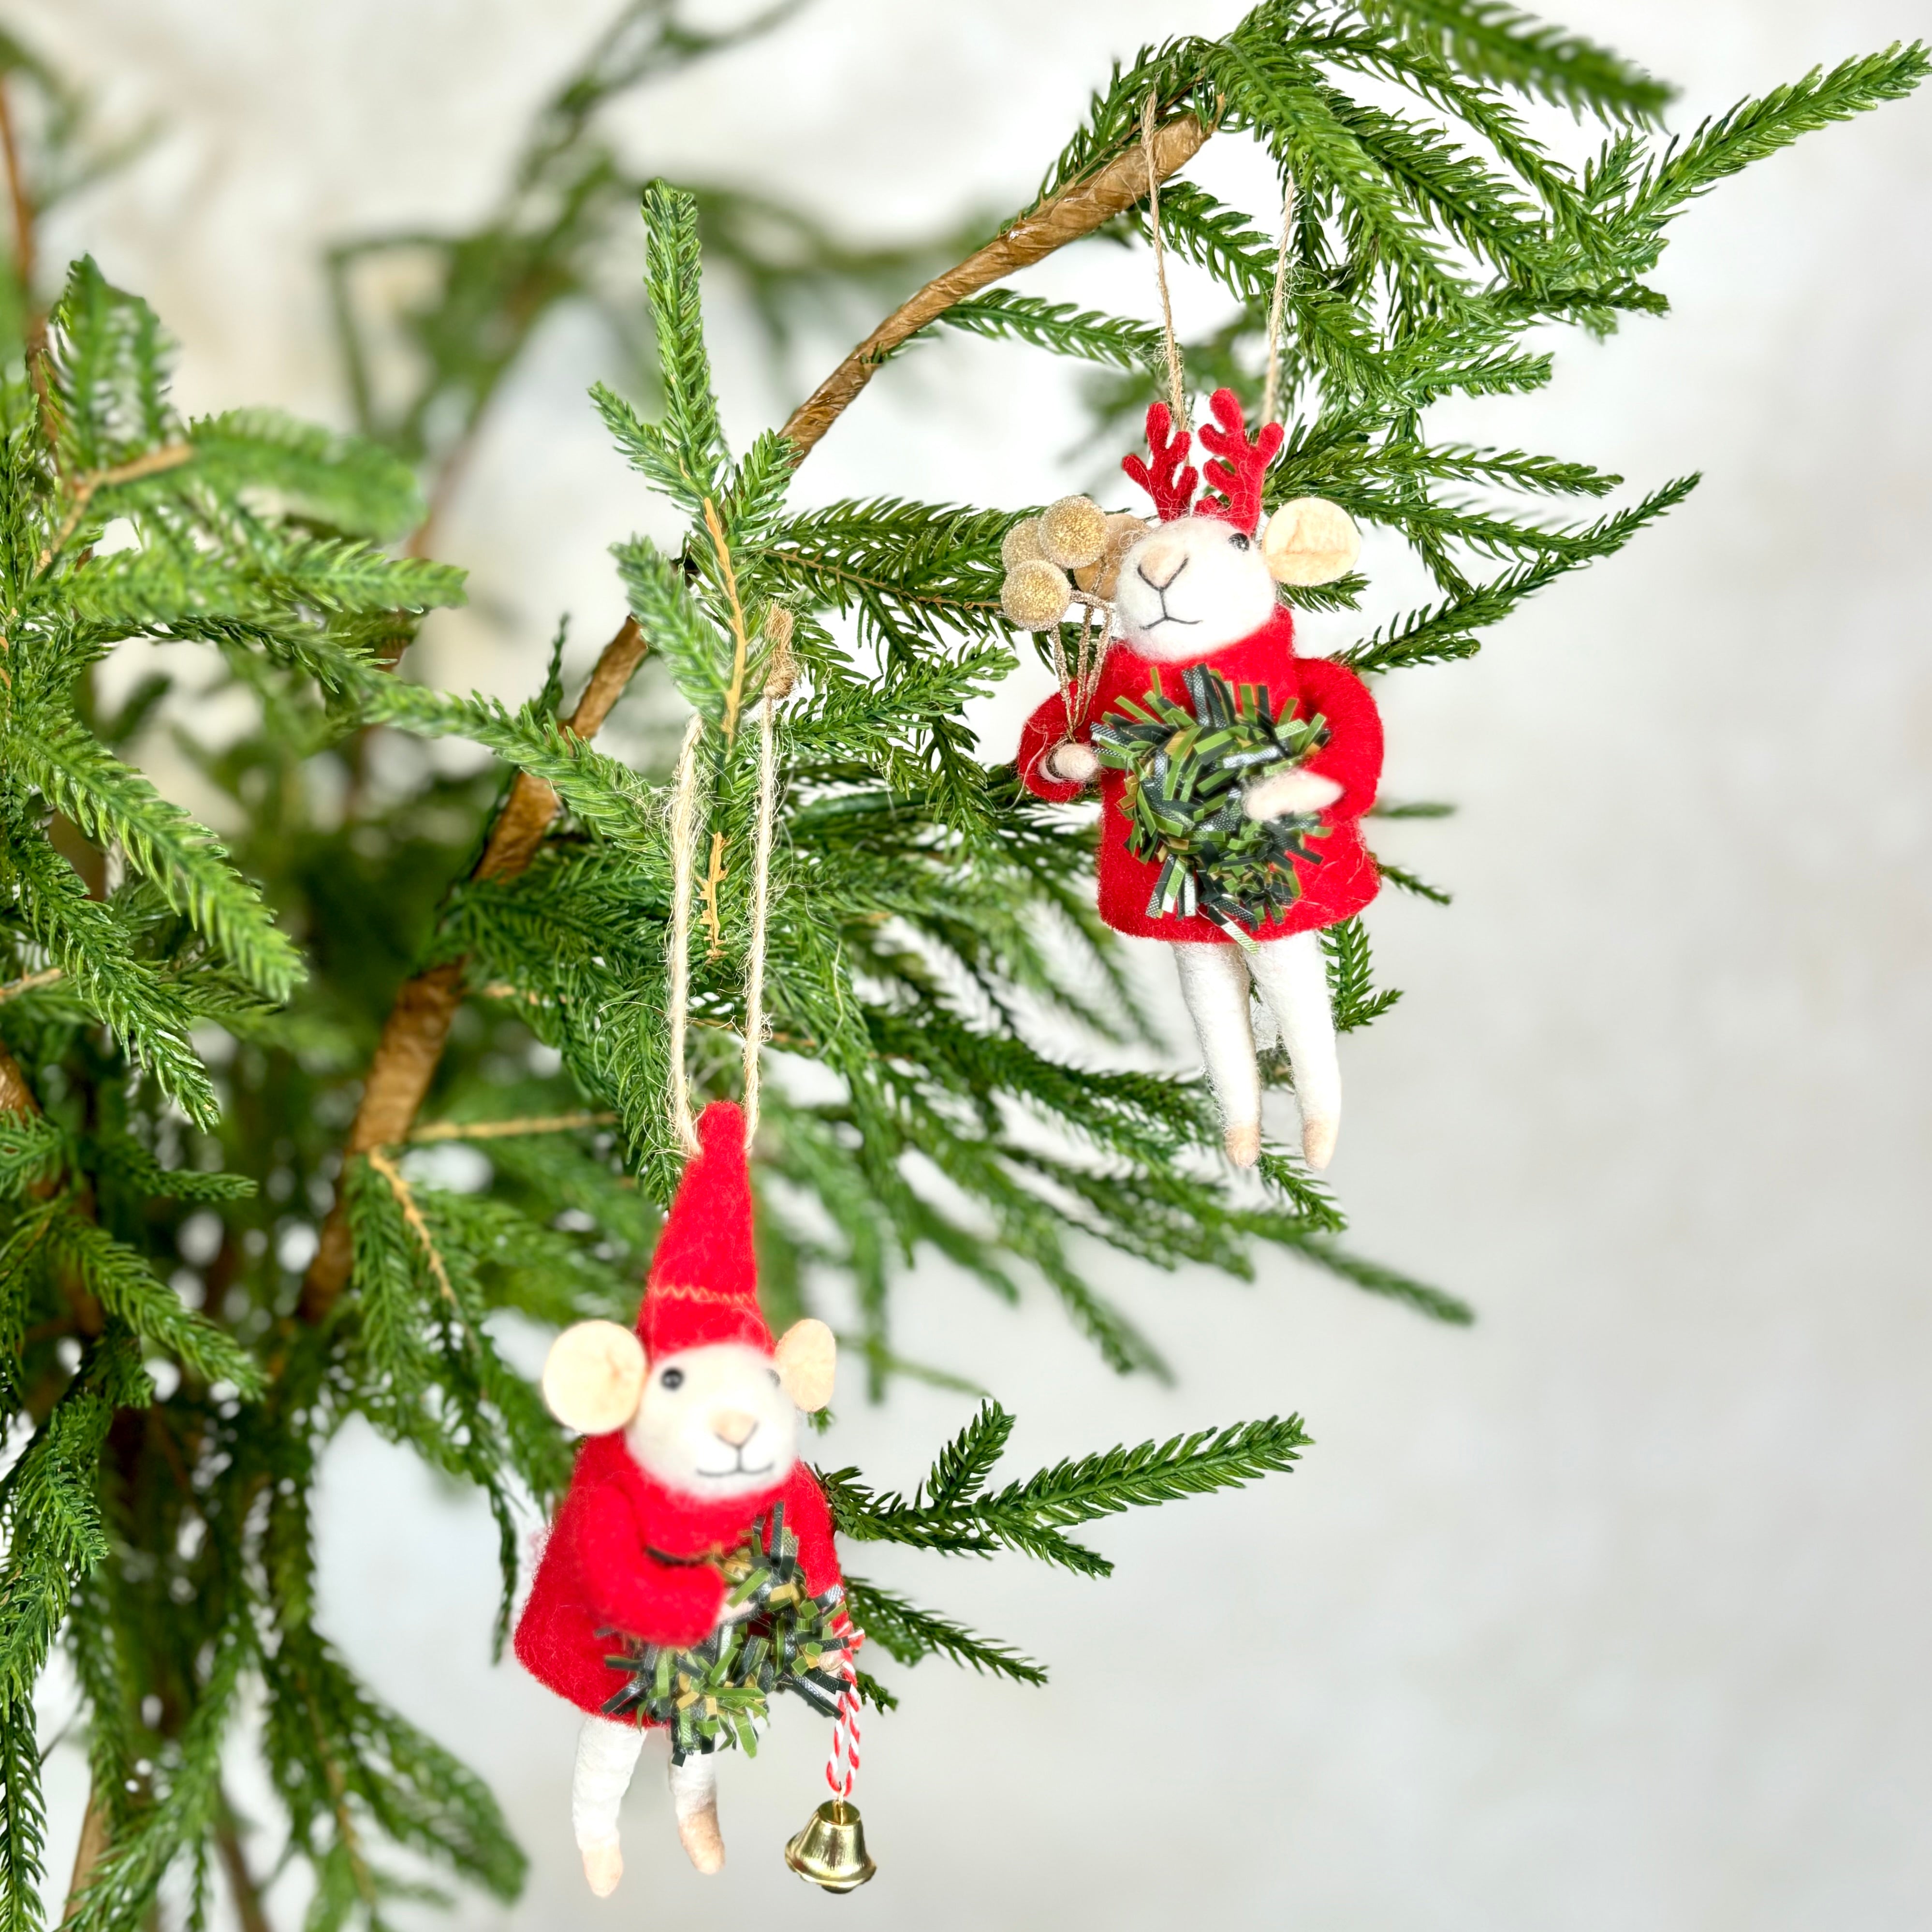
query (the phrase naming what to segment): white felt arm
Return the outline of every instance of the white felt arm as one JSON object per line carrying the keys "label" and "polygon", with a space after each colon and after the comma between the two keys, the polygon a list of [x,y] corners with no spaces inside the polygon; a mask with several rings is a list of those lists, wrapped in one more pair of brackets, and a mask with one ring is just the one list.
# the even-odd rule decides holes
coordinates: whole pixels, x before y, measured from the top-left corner
{"label": "white felt arm", "polygon": [[1307,814],[1318,812],[1341,796],[1343,787],[1332,778],[1304,769],[1291,769],[1260,780],[1244,793],[1243,812],[1251,820],[1260,821],[1292,814]]}
{"label": "white felt arm", "polygon": [[1041,761],[1048,777],[1058,782],[1083,784],[1090,781],[1100,769],[1100,760],[1089,746],[1069,740],[1054,747]]}

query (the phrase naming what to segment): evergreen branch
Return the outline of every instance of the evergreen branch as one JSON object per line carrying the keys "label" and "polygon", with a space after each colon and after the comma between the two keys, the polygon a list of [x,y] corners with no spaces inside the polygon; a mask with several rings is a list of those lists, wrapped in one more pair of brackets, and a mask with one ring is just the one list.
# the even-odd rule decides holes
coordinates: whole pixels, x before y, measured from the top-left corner
{"label": "evergreen branch", "polygon": [[1418,820],[1445,818],[1454,815],[1456,808],[1452,804],[1433,801],[1392,802],[1383,798],[1370,808],[1370,816],[1390,820]]}
{"label": "evergreen branch", "polygon": [[1291,1470],[1310,1442],[1298,1417],[1289,1416],[1210,1430],[1061,1462],[986,1498],[977,1508],[983,1520],[995,1526],[1016,1520],[1044,1527],[1064,1529],[1113,1514],[1246,1484],[1268,1474]]}
{"label": "evergreen branch", "polygon": [[1355,0],[1363,15],[1371,22],[1394,27],[1473,77],[1607,119],[1654,122],[1676,91],[1597,43],[1535,18],[1504,0]]}
{"label": "evergreen branch", "polygon": [[1881,52],[1845,62],[1828,72],[1816,67],[1803,78],[1702,123],[1688,142],[1671,143],[1661,161],[1646,171],[1612,220],[1619,228],[1653,238],[1652,247],[1635,263],[1640,271],[1656,256],[1661,227],[1691,200],[1708,192],[1721,180],[1789,145],[1804,134],[1910,94],[1932,69],[1932,50],[1917,41],[1894,44]]}
{"label": "evergreen branch", "polygon": [[[344,1160],[370,1149],[406,1142],[438,1067],[462,995],[463,962],[448,960],[410,976],[394,995],[344,1147]],[[505,880],[520,874],[532,861],[557,808],[556,794],[548,784],[520,773],[494,820],[472,876],[478,880]],[[587,742],[599,730],[646,654],[646,642],[634,618],[628,618],[603,650],[566,728],[574,738]],[[304,1274],[297,1313],[305,1324],[320,1324],[327,1317],[350,1278],[353,1248],[340,1199],[326,1217],[317,1248]]]}
{"label": "evergreen branch", "polygon": [[57,1215],[48,1227],[50,1250],[72,1268],[77,1279],[108,1314],[210,1383],[226,1382],[249,1400],[260,1396],[266,1386],[262,1370],[250,1354],[224,1330],[184,1306],[179,1295],[156,1274],[146,1258],[76,1212]]}
{"label": "evergreen branch", "polygon": [[3,741],[18,772],[99,844],[118,843],[132,866],[151,880],[168,904],[206,932],[248,982],[271,1000],[285,1000],[303,975],[300,955],[277,928],[257,893],[234,869],[216,837],[155,792],[149,782],[107,754],[76,722],[62,720],[34,730],[28,718],[16,713],[4,723]]}
{"label": "evergreen branch", "polygon": [[1470,1326],[1475,1319],[1474,1310],[1463,1300],[1393,1269],[1364,1259],[1342,1250],[1324,1236],[1316,1235],[1294,1244],[1298,1251],[1315,1264],[1366,1291],[1402,1302],[1434,1319],[1455,1326]]}
{"label": "evergreen branch", "polygon": [[1453,903],[1453,895],[1444,890],[1432,886],[1417,875],[1376,856],[1374,860],[1378,877],[1400,890],[1445,908]]}
{"label": "evergreen branch", "polygon": [[1472,656],[1480,647],[1476,633],[1494,626],[1526,598],[1572,570],[1613,554],[1641,530],[1684,500],[1700,480],[1695,474],[1669,482],[1634,506],[1599,520],[1568,538],[1562,549],[1552,550],[1430,610],[1414,613],[1340,655],[1341,660],[1363,674]]}
{"label": "evergreen branch", "polygon": [[[16,1198],[56,1173],[68,1152],[68,1138],[58,1125],[37,1112],[10,1109],[0,1110],[0,1199]],[[0,1262],[0,1283],[6,1280],[4,1262]]]}
{"label": "evergreen branch", "polygon": [[220,494],[266,491],[301,514],[378,543],[393,540],[417,526],[425,512],[422,491],[411,470],[391,453],[362,438],[344,436],[269,409],[244,409],[197,420],[189,424],[185,442],[194,458],[190,478]]}
{"label": "evergreen branch", "polygon": [[386,680],[369,686],[364,715],[426,737],[455,736],[474,740],[552,788],[584,824],[605,838],[620,843],[638,844],[656,814],[655,797],[625,765],[597,752],[566,725],[539,717],[530,706],[514,715],[495,698],[448,697],[421,686]]}
{"label": "evergreen branch", "polygon": [[[856,1471],[839,1471],[822,1477],[838,1530],[854,1540],[890,1540],[946,1553],[987,1554],[1004,1546],[1093,1576],[1110,1574],[1112,1564],[1062,1534],[1068,1528],[1114,1514],[1246,1484],[1270,1472],[1290,1470],[1309,1442],[1298,1417],[1235,1425],[1060,1462],[987,1496],[977,1495],[946,1504],[875,1494],[856,1480]],[[998,1417],[997,1405],[988,1404],[983,1414]]]}
{"label": "evergreen branch", "polygon": [[989,1399],[953,1441],[940,1450],[923,1488],[926,1498],[934,1508],[950,1508],[968,1502],[980,1492],[1005,1448],[1013,1426],[1014,1418]]}
{"label": "evergreen branch", "polygon": [[656,337],[659,368],[666,404],[663,439],[679,482],[677,500],[694,509],[719,493],[722,469],[728,459],[712,384],[701,314],[701,262],[695,204],[692,196],[655,182],[645,188],[642,202],[646,238],[645,286]]}
{"label": "evergreen branch", "polygon": [[121,1041],[197,1125],[211,1125],[217,1112],[213,1088],[189,1037],[186,1020],[158,973],[131,950],[126,937],[106,908],[89,898],[79,878],[38,834],[17,829],[0,817],[0,827],[8,832],[7,859],[11,867],[16,908],[28,933],[60,968],[74,997]]}
{"label": "evergreen branch", "polygon": [[182,1735],[180,1751],[160,1799],[108,1846],[89,1874],[77,1874],[62,1922],[74,1932],[122,1932],[142,1918],[172,1860],[188,1846],[203,1842],[212,1828],[220,1802],[220,1748],[254,1646],[247,1625],[248,1597],[238,1589],[230,1622],[217,1642]]}
{"label": "evergreen branch", "polygon": [[1402,996],[1399,989],[1376,990],[1372,981],[1372,964],[1369,938],[1360,914],[1320,930],[1319,939],[1327,968],[1336,1032],[1346,1033],[1365,1027],[1389,1010]]}
{"label": "evergreen branch", "polygon": [[1018,340],[1059,355],[1135,370],[1161,371],[1165,362],[1160,332],[1150,326],[996,288],[952,304],[938,319],[940,326],[989,338]]}
{"label": "evergreen branch", "polygon": [[982,1637],[947,1618],[919,1608],[902,1596],[848,1573],[844,1580],[847,1605],[854,1623],[896,1661],[910,1666],[936,1652],[978,1672],[1032,1686],[1043,1686],[1048,1679],[1046,1669],[1004,1642]]}

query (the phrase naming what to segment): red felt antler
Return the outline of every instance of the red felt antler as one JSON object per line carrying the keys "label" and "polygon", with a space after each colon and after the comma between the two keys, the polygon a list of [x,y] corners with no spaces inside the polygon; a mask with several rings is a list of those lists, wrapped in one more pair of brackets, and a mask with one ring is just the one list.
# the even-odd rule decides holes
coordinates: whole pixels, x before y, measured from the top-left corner
{"label": "red felt antler", "polygon": [[1259,522],[1264,474],[1285,439],[1280,424],[1268,423],[1251,444],[1247,439],[1241,406],[1234,392],[1224,388],[1214,393],[1210,406],[1218,425],[1204,425],[1200,433],[1202,442],[1215,456],[1204,467],[1208,490],[1220,495],[1205,498],[1199,507],[1198,514],[1220,518],[1252,535]]}
{"label": "red felt antler", "polygon": [[1146,419],[1147,437],[1153,461],[1151,468],[1137,455],[1130,454],[1123,461],[1124,471],[1152,496],[1162,521],[1171,520],[1189,515],[1199,477],[1192,464],[1182,466],[1191,443],[1190,433],[1184,428],[1174,430],[1170,440],[1172,418],[1167,404],[1158,402],[1150,406]]}

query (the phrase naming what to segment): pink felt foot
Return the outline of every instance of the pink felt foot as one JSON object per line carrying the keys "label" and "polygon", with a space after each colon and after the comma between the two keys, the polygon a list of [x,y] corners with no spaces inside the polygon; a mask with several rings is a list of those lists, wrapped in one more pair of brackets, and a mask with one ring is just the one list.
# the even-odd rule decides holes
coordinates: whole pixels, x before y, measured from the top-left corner
{"label": "pink felt foot", "polygon": [[1339,1121],[1318,1117],[1304,1123],[1302,1139],[1304,1156],[1306,1165],[1312,1170],[1318,1172],[1325,1169],[1332,1157],[1339,1133]]}
{"label": "pink felt foot", "polygon": [[622,1875],[623,1862],[620,1841],[615,1836],[580,1847],[585,1880],[593,1894],[602,1898],[610,1895],[616,1888]]}
{"label": "pink felt foot", "polygon": [[725,1854],[714,1803],[677,1817],[677,1827],[680,1841],[695,1869],[702,1874],[713,1875],[722,1870]]}
{"label": "pink felt foot", "polygon": [[1239,1168],[1251,1168],[1256,1164],[1262,1147],[1262,1131],[1258,1123],[1244,1123],[1226,1126],[1223,1138],[1224,1152],[1232,1163]]}

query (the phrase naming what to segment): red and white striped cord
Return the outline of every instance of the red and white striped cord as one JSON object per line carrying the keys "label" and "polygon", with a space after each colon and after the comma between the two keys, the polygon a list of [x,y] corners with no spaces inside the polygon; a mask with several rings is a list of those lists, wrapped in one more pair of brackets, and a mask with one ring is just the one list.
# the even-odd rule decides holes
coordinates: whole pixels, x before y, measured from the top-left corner
{"label": "red and white striped cord", "polygon": [[865,1640],[864,1634],[856,1630],[842,1616],[840,1633],[847,1640],[842,1661],[846,1686],[840,1695],[826,1772],[827,1782],[836,1798],[842,1802],[850,1798],[856,1772],[860,1766],[860,1700],[856,1682],[857,1652]]}

